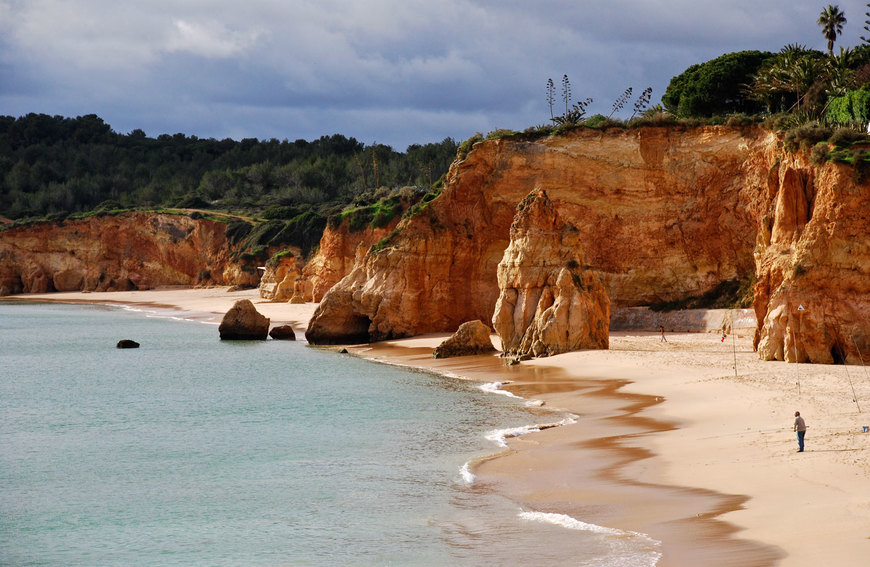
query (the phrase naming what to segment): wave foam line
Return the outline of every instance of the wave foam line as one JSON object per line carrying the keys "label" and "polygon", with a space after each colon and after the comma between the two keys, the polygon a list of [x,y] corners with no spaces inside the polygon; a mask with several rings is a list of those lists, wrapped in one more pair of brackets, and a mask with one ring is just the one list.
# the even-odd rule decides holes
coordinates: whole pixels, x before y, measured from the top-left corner
{"label": "wave foam line", "polygon": [[[584,531],[611,537],[608,539],[613,555],[607,558],[605,565],[615,567],[629,566],[636,567],[655,567],[662,555],[660,551],[661,542],[643,533],[616,529],[585,522],[564,514],[527,511],[521,511],[518,515],[522,520],[546,523],[574,530]],[[638,544],[634,546],[624,545],[626,539],[634,540]],[[602,565],[599,560],[595,565]]]}
{"label": "wave foam line", "polygon": [[518,437],[530,433],[537,432],[556,427],[576,423],[577,416],[571,414],[564,419],[556,423],[528,425],[511,428],[501,429],[492,431],[485,436],[486,439],[494,442],[501,447],[507,447],[507,439]]}
{"label": "wave foam line", "polygon": [[483,392],[504,395],[508,397],[519,399],[524,399],[508,391],[500,389],[506,383],[498,382],[492,382],[483,384],[479,387]]}
{"label": "wave foam line", "polygon": [[464,482],[468,486],[472,486],[476,480],[476,476],[471,472],[469,463],[465,463],[460,469],[460,474]]}

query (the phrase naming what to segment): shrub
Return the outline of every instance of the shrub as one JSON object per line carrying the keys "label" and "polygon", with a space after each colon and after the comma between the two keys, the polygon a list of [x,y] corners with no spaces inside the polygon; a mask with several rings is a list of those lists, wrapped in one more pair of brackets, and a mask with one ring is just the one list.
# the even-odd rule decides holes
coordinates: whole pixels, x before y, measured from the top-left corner
{"label": "shrub", "polygon": [[829,100],[826,114],[826,118],[833,123],[845,124],[856,122],[863,125],[870,122],[870,91],[864,90],[858,90],[856,91],[847,91],[843,96],[833,97]]}
{"label": "shrub", "polygon": [[808,150],[820,141],[828,140],[833,133],[831,129],[820,125],[817,123],[812,123],[788,130],[785,136],[784,143],[786,151],[793,153],[799,149]]}
{"label": "shrub", "polygon": [[604,130],[605,129],[614,127],[619,128],[624,128],[627,126],[624,122],[606,117],[600,114],[596,114],[585,121],[584,125],[589,128]]}
{"label": "shrub", "polygon": [[283,258],[288,257],[294,257],[294,253],[290,250],[284,250],[274,254],[267,262],[267,266],[274,266],[278,264]]}
{"label": "shrub", "polygon": [[829,143],[838,147],[849,146],[855,142],[859,141],[863,141],[867,139],[867,136],[863,133],[854,129],[846,127],[840,127],[833,133],[829,139]]}
{"label": "shrub", "polygon": [[760,117],[757,115],[754,116],[741,113],[736,113],[727,117],[725,124],[730,127],[735,127],[735,128],[752,126],[756,124],[760,121]]}
{"label": "shrub", "polygon": [[485,140],[494,140],[501,139],[518,136],[519,133],[509,129],[496,129],[486,135]]}
{"label": "shrub", "polygon": [[483,140],[483,135],[478,132],[472,136],[461,143],[457,152],[457,159],[461,160],[465,159],[475,143]]}
{"label": "shrub", "polygon": [[226,235],[231,245],[234,245],[246,237],[250,233],[253,228],[251,224],[243,220],[234,220],[227,223]]}
{"label": "shrub", "polygon": [[828,160],[829,156],[829,146],[827,142],[820,142],[813,146],[810,158],[811,163],[818,166],[824,163]]}
{"label": "shrub", "polygon": [[866,150],[862,148],[856,148],[852,154],[853,179],[855,183],[861,185],[866,181],[870,172],[870,163],[867,158],[868,154]]}

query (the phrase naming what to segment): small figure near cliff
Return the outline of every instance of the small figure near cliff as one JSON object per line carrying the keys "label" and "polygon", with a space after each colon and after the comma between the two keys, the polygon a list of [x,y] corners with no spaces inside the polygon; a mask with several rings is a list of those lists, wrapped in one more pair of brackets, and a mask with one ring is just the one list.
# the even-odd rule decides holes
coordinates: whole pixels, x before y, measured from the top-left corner
{"label": "small figure near cliff", "polygon": [[727,334],[723,328],[721,339],[720,342],[724,342],[727,336]]}
{"label": "small figure near cliff", "polygon": [[663,326],[660,326],[660,331],[661,335],[660,342],[668,342],[665,336],[665,330]]}
{"label": "small figure near cliff", "polygon": [[797,438],[799,447],[798,452],[804,452],[804,440],[806,432],[807,426],[804,420],[801,416],[799,411],[795,411],[794,429],[797,433]]}

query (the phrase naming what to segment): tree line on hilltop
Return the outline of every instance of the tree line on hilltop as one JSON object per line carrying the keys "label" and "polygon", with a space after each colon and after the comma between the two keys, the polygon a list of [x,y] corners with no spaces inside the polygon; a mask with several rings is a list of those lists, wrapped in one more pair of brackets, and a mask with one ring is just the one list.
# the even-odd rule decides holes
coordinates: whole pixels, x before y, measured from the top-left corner
{"label": "tree line on hilltop", "polygon": [[[845,14],[834,4],[822,9],[817,21],[827,45],[827,52],[818,51],[797,43],[786,45],[778,53],[750,50],[725,54],[706,62],[692,65],[671,80],[659,104],[648,108],[650,88],[636,99],[631,117],[625,122],[613,118],[613,114],[631,101],[631,86],[615,101],[610,115],[584,116],[593,99],[587,98],[571,104],[572,87],[567,75],[563,76],[560,90],[565,112],[555,115],[556,89],[552,79],[547,79],[547,104],[552,124],[527,130],[524,135],[537,135],[572,127],[600,128],[637,126],[674,123],[731,123],[739,125],[761,123],[773,129],[786,130],[793,128],[816,129],[831,136],[835,128],[845,127],[857,132],[865,129],[870,121],[870,38],[860,37],[863,43],[855,47],[841,47],[835,52],[835,43],[847,22]],[[870,10],[863,28],[870,33]]]}
{"label": "tree line on hilltop", "polygon": [[436,190],[455,156],[458,144],[448,137],[439,143],[413,144],[401,153],[384,144],[367,145],[339,134],[308,140],[206,139],[180,134],[149,137],[140,129],[126,134],[117,133],[96,114],[71,118],[32,113],[22,117],[0,116],[0,215],[9,219],[63,218],[71,214],[139,208],[196,208],[289,220],[305,215],[322,229],[328,217],[350,207],[367,206],[404,188],[403,196],[413,198]]}

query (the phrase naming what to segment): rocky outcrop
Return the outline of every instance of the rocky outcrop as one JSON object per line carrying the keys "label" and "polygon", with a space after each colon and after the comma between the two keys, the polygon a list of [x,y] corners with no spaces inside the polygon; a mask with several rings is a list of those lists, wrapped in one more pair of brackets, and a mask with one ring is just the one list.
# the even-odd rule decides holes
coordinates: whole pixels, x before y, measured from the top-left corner
{"label": "rocky outcrop", "polygon": [[870,184],[855,184],[853,167],[830,163],[813,168],[798,156],[781,162],[771,178],[772,208],[764,217],[755,252],[758,265],[754,307],[759,324],[756,333],[756,346],[761,359],[800,362],[862,364],[870,360],[870,218]]}
{"label": "rocky outcrop", "polygon": [[294,341],[296,340],[294,328],[290,325],[281,325],[273,328],[269,331],[269,335],[272,339],[277,340],[287,340]]}
{"label": "rocky outcrop", "polygon": [[433,358],[445,358],[492,353],[496,350],[490,338],[491,333],[489,327],[479,320],[463,323],[454,334],[436,347],[433,352]]}
{"label": "rocky outcrop", "polygon": [[[373,227],[369,225],[359,230],[351,230],[349,217],[344,219],[336,226],[327,226],[321,238],[318,251],[305,266],[297,291],[293,297],[300,297],[306,301],[319,302],[329,289],[351,272],[355,264],[367,253],[371,246],[390,235],[400,221],[400,214],[383,227]],[[403,210],[407,208],[407,203],[403,202]]]}
{"label": "rocky outcrop", "polygon": [[868,225],[868,181],[855,182],[852,167],[840,164],[810,165],[804,154],[789,154],[783,149],[782,136],[759,128],[669,126],[607,131],[585,130],[533,140],[519,138],[482,141],[452,165],[443,193],[415,216],[400,223],[398,230],[356,262],[350,273],[327,292],[306,333],[311,342],[362,342],[452,330],[465,320],[491,320],[499,294],[497,267],[508,244],[514,208],[534,187],[544,187],[559,215],[576,227],[586,255],[585,265],[600,274],[613,309],[700,296],[722,282],[756,277],[754,306],[758,323],[756,342],[761,358],[820,362],[870,360]]}
{"label": "rocky outcrop", "polygon": [[586,130],[529,141],[505,139],[477,143],[465,158],[452,164],[443,193],[413,218],[402,221],[396,234],[357,262],[351,273],[327,292],[306,333],[310,341],[327,343],[355,338],[364,341],[448,331],[469,320],[491,321],[498,296],[497,267],[509,243],[510,228],[517,204],[535,187],[544,187],[560,215],[576,226],[590,268],[600,273],[613,306],[639,305],[702,294],[724,280],[749,278],[752,273],[759,193],[770,166],[765,152],[778,141],[765,131],[710,127],[691,129],[672,127],[601,131]]}
{"label": "rocky outcrop", "polygon": [[255,268],[231,262],[225,223],[179,215],[132,212],[113,216],[93,216],[85,219],[33,224],[0,231],[0,295],[62,291],[104,291],[148,289],[163,285],[231,284],[256,285],[258,278]]}
{"label": "rocky outcrop", "polygon": [[580,234],[576,227],[562,219],[544,190],[535,190],[521,202],[510,230],[511,241],[497,269],[499,292],[492,323],[502,342],[502,350],[509,355],[547,356],[580,349],[607,349],[609,342],[609,300],[599,274],[586,266]]}
{"label": "rocky outcrop", "polygon": [[266,340],[269,330],[270,319],[259,313],[251,301],[247,299],[243,299],[236,302],[224,316],[219,326],[220,340]]}
{"label": "rocky outcrop", "polygon": [[116,348],[121,349],[133,349],[141,347],[138,342],[128,339],[122,339],[116,344]]}
{"label": "rocky outcrop", "polygon": [[297,257],[294,253],[286,251],[266,263],[265,269],[260,279],[259,290],[260,297],[265,300],[279,302],[288,302],[294,295],[297,281],[302,276],[297,265]]}

